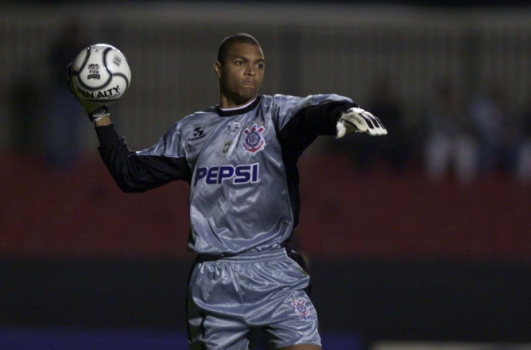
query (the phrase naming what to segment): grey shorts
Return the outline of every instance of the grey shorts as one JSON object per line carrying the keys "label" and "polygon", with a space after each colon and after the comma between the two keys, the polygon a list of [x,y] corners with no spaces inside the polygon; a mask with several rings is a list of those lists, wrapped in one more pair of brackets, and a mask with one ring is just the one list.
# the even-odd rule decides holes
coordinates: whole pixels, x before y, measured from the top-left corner
{"label": "grey shorts", "polygon": [[245,255],[215,260],[206,260],[198,259],[191,272],[187,301],[187,313],[190,349],[234,349],[243,350],[248,348],[249,342],[247,335],[251,328],[261,328],[270,348],[275,349],[296,344],[312,344],[321,345],[316,311],[310,299],[303,289],[308,286],[309,276],[295,261],[288,257],[284,248],[275,251],[251,255]]}

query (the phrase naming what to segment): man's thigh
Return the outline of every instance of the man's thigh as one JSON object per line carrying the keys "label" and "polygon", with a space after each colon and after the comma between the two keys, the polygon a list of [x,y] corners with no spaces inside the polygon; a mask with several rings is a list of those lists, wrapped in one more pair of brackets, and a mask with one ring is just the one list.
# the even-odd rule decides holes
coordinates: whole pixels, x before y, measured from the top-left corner
{"label": "man's thigh", "polygon": [[188,337],[191,349],[247,349],[249,342],[246,336],[249,330],[244,317],[244,307],[241,301],[240,292],[234,268],[229,264],[207,261],[196,263],[193,268],[188,289],[187,302]]}
{"label": "man's thigh", "polygon": [[317,316],[314,306],[304,290],[309,282],[309,277],[298,264],[286,255],[242,261],[214,261],[200,262],[194,266],[189,285],[187,301],[187,314],[191,349],[246,349],[249,343],[247,336],[250,328],[258,328],[262,330],[271,348],[277,349],[294,345],[312,344],[319,347],[320,341]]}
{"label": "man's thigh", "polygon": [[246,321],[252,326],[262,329],[271,348],[277,349],[296,344],[311,344],[320,346],[321,342],[318,330],[318,317],[314,306],[304,289],[308,286],[309,276],[300,266],[297,262],[284,255],[280,258],[251,264],[241,272],[240,279],[245,308]]}

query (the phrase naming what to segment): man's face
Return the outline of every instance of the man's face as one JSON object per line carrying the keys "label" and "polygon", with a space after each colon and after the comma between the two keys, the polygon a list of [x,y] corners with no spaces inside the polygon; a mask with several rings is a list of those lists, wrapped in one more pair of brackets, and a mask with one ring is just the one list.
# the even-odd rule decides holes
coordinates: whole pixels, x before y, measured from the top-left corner
{"label": "man's face", "polygon": [[260,47],[255,45],[240,43],[236,43],[230,47],[223,63],[216,62],[215,67],[216,72],[220,80],[220,91],[222,95],[228,103],[228,107],[232,107],[245,104],[256,97],[264,76],[265,64],[263,53]]}

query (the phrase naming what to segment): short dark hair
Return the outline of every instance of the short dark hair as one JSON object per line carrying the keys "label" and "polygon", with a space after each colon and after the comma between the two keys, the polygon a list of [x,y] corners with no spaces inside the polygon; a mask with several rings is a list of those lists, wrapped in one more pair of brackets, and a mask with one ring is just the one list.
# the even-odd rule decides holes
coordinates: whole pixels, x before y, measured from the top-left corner
{"label": "short dark hair", "polygon": [[225,38],[221,43],[218,50],[217,62],[223,63],[230,48],[235,44],[246,44],[255,45],[261,48],[259,43],[252,35],[245,33],[236,33]]}

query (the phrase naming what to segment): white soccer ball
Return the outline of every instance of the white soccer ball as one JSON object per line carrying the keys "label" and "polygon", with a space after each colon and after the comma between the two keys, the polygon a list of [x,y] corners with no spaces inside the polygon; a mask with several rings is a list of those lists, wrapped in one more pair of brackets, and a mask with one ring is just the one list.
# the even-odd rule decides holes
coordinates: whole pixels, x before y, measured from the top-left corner
{"label": "white soccer ball", "polygon": [[117,100],[122,97],[129,87],[131,80],[131,71],[127,61],[123,53],[112,45],[104,44],[96,44],[88,47],[80,52],[76,57],[72,64],[70,72],[71,76],[72,86],[78,97],[84,100],[99,103],[109,104]]}

